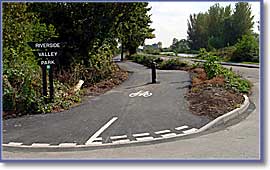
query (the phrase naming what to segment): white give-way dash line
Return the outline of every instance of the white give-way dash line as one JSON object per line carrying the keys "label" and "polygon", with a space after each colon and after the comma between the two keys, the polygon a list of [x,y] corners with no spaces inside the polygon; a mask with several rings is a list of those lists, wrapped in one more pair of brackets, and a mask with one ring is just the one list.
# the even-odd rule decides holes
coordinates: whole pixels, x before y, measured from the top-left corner
{"label": "white give-way dash line", "polygon": [[115,121],[119,118],[118,117],[114,117],[109,121],[96,132],[95,133],[95,134],[90,137],[85,144],[85,145],[89,145],[90,144],[104,131]]}

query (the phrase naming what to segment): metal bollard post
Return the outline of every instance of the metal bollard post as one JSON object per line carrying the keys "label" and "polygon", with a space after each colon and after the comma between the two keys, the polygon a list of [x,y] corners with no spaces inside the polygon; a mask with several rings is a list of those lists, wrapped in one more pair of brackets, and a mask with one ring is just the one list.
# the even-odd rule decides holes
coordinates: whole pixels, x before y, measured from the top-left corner
{"label": "metal bollard post", "polygon": [[152,64],[151,68],[152,70],[152,83],[156,83],[156,62],[153,61]]}

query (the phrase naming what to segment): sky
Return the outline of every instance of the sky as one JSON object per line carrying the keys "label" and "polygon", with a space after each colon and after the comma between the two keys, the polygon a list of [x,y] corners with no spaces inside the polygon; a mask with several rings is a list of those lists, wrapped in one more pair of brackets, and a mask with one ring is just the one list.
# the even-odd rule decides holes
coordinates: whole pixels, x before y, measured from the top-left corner
{"label": "sky", "polygon": [[[149,2],[149,4],[152,8],[150,12],[152,21],[151,28],[155,29],[154,33],[157,38],[151,39],[147,39],[144,43],[148,45],[162,41],[162,47],[169,47],[172,43],[173,38],[177,38],[178,40],[187,38],[187,22],[189,15],[194,13],[205,12],[213,5],[217,2]],[[259,21],[260,15],[260,2],[249,2],[251,5],[252,14],[254,15],[254,22]],[[218,2],[223,7],[230,5],[233,9],[235,6],[235,2]],[[254,31],[258,33],[257,25],[255,25]]]}

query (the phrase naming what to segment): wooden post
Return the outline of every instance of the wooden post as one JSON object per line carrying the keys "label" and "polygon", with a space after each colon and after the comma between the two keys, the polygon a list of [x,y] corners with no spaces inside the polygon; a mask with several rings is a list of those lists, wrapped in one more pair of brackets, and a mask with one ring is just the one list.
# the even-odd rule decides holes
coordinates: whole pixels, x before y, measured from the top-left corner
{"label": "wooden post", "polygon": [[43,89],[43,95],[45,98],[45,103],[47,103],[46,97],[47,95],[47,76],[46,65],[42,65],[42,75]]}
{"label": "wooden post", "polygon": [[48,65],[50,66],[49,71],[49,83],[50,87],[49,85],[50,95],[50,102],[52,102],[54,98],[54,94],[53,79],[53,65]]}

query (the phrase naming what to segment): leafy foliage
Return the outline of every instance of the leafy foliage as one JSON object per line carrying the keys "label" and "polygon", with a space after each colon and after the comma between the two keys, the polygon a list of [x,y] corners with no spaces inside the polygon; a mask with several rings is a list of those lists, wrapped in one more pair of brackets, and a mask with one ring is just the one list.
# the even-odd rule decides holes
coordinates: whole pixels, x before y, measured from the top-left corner
{"label": "leafy foliage", "polygon": [[164,60],[157,56],[151,55],[135,54],[131,56],[128,58],[137,63],[142,64],[150,68],[152,64],[152,62],[155,62],[157,64],[157,68],[160,69],[169,70],[173,70],[182,68],[188,66],[188,63],[180,61],[181,60],[176,59],[172,59]]}
{"label": "leafy foliage", "polygon": [[3,80],[3,110],[6,111],[7,110],[17,112],[33,111],[33,105],[35,105],[36,99],[40,97],[41,83],[41,73],[35,57],[26,43],[32,41],[41,40],[39,41],[47,40],[47,38],[56,36],[54,27],[51,25],[41,24],[36,14],[27,12],[27,5],[24,3],[4,3],[3,6]]}
{"label": "leafy foliage", "polygon": [[170,48],[175,54],[180,53],[185,53],[189,51],[189,48],[187,40],[183,39],[179,40],[175,38],[173,40],[172,46],[171,44]]}
{"label": "leafy foliage", "polygon": [[259,62],[259,47],[258,43],[254,37],[255,36],[249,35],[244,35],[238,42],[235,46],[236,48],[232,56],[231,60],[234,61],[240,62],[244,61],[251,62]]}
{"label": "leafy foliage", "polygon": [[159,69],[170,70],[176,70],[187,66],[189,65],[185,62],[183,62],[177,59],[167,59],[169,60],[165,60],[161,62],[158,66]]}
{"label": "leafy foliage", "polygon": [[222,68],[222,67],[218,62],[218,58],[217,56],[209,55],[207,56],[206,57],[206,62],[203,64],[205,65],[203,65],[208,77],[208,79],[210,79],[217,76],[221,74]]}
{"label": "leafy foliage", "polygon": [[225,78],[226,84],[227,87],[239,92],[244,93],[248,93],[251,87],[251,85],[249,81],[244,79],[239,75],[238,75],[235,73],[230,69],[225,68],[221,66],[222,65],[218,63],[218,57],[212,55],[208,55],[206,58],[206,61],[203,66],[205,71],[206,71],[208,79],[211,79],[218,76],[222,76]]}
{"label": "leafy foliage", "polygon": [[201,48],[205,48],[208,50],[212,50],[234,45],[237,41],[240,38],[244,35],[248,35],[252,33],[252,28],[254,24],[253,19],[254,17],[251,12],[251,7],[248,3],[244,2],[240,2],[235,4],[235,10],[232,12],[231,6],[221,7],[217,4],[211,6],[207,12],[203,13],[194,14],[190,15],[188,22],[188,39],[189,47],[193,50],[198,50]]}

